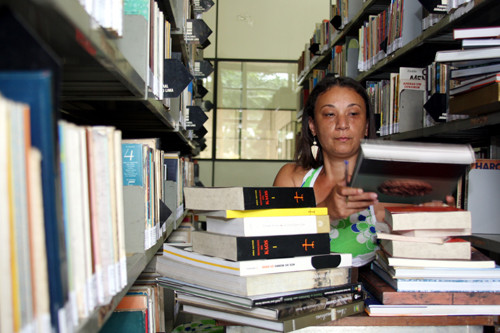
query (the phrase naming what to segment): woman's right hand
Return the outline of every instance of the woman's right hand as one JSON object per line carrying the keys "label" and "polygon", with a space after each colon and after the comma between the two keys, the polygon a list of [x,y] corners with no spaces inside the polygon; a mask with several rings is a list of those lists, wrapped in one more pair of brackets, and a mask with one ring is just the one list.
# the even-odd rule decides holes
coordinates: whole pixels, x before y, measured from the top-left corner
{"label": "woman's right hand", "polygon": [[349,187],[342,184],[338,184],[333,187],[331,191],[324,201],[317,205],[327,207],[331,219],[340,219],[345,218],[357,212],[367,209],[369,206],[374,205],[378,202],[376,193],[372,192],[364,192],[362,189]]}

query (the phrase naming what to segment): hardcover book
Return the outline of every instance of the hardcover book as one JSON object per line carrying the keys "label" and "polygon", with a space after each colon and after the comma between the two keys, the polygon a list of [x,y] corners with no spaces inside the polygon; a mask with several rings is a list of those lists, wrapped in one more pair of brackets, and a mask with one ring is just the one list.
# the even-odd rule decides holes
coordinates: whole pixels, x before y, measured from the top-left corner
{"label": "hardcover book", "polygon": [[385,202],[415,204],[430,202],[436,200],[445,201],[446,196],[455,192],[459,181],[471,163],[475,160],[474,153],[470,145],[460,144],[449,144],[393,141],[379,140],[364,140],[361,144],[361,150],[358,156],[352,177],[349,186],[361,188],[366,192],[377,192],[379,202]]}
{"label": "hardcover book", "polygon": [[294,235],[268,236],[242,237],[211,233],[204,231],[194,231],[192,234],[192,244],[194,252],[236,261],[260,259],[285,258],[289,257],[311,255],[326,254],[330,254],[330,246],[329,233],[304,234]]}
{"label": "hardcover book", "polygon": [[243,210],[260,209],[283,208],[315,207],[316,203],[313,188],[297,187],[187,187],[184,189],[185,203],[185,208],[193,210]]}
{"label": "hardcover book", "polygon": [[449,101],[449,112],[452,114],[456,114],[477,115],[497,111],[500,104],[500,82],[495,82],[495,83],[484,86],[472,91],[454,96]]}

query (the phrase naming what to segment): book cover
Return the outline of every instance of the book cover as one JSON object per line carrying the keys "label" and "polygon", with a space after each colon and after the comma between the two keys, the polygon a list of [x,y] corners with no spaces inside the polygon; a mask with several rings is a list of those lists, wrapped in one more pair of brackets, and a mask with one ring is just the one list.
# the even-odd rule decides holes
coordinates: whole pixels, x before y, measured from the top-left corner
{"label": "book cover", "polygon": [[330,254],[330,244],[329,233],[291,235],[243,237],[226,235],[211,233],[204,231],[194,231],[192,234],[192,244],[194,252],[236,261],[260,259],[285,258],[289,257],[311,255],[326,254]]}
{"label": "book cover", "polygon": [[333,309],[322,310],[308,314],[279,321],[273,321],[236,314],[185,304],[183,306],[183,311],[190,313],[235,323],[268,329],[281,332],[289,332],[310,326],[314,326],[348,316],[364,312],[364,301],[359,301],[348,304],[339,306]]}
{"label": "book cover", "polygon": [[160,275],[182,281],[187,283],[196,284],[224,292],[235,294],[242,296],[250,296],[293,291],[323,287],[339,286],[350,282],[350,268],[346,267],[301,271],[279,273],[248,276],[238,276],[221,272],[210,270],[185,263],[162,256],[158,256],[156,264],[156,270]]}
{"label": "book cover", "polygon": [[496,73],[500,72],[500,63],[494,63],[492,64],[488,63],[482,65],[470,66],[463,68],[450,69],[450,79],[464,79],[468,77],[473,77],[475,76]]}
{"label": "book cover", "polygon": [[166,242],[163,246],[163,255],[171,258],[177,260],[208,269],[236,275],[244,276],[277,273],[294,271],[311,270],[323,268],[348,267],[352,266],[352,254],[347,254],[333,253],[321,255],[271,259],[262,259],[242,261],[230,261],[222,258],[204,255],[192,251],[190,247],[183,247],[170,245]]}
{"label": "book cover", "polygon": [[368,292],[383,304],[391,305],[404,304],[422,305],[425,304],[459,304],[463,305],[482,304],[499,304],[500,300],[500,292],[409,292],[398,292],[370,269],[362,269],[359,274],[359,278]]}
{"label": "book cover", "polygon": [[185,208],[195,210],[244,210],[259,209],[282,208],[315,207],[316,205],[313,188],[279,187],[184,187],[185,204]]}
{"label": "book cover", "polygon": [[237,236],[264,236],[287,235],[299,234],[328,233],[330,230],[330,224],[329,215],[312,215],[308,216],[283,216],[261,217],[248,217],[229,219],[225,219],[206,216],[206,230],[209,232]]}
{"label": "book cover", "polygon": [[457,28],[453,29],[453,38],[456,39],[479,38],[497,38],[500,34],[500,27],[496,26],[491,27],[484,27],[462,28]]}
{"label": "book cover", "polygon": [[445,201],[446,196],[455,193],[459,179],[464,175],[469,165],[475,160],[474,153],[470,145],[460,144],[448,144],[375,140],[364,140],[361,144],[361,150],[358,156],[350,184],[350,186],[361,188],[366,192],[377,192],[379,202],[385,202],[415,204],[430,202],[436,200]]}
{"label": "book cover", "polygon": [[284,292],[272,292],[267,294],[263,294],[250,296],[244,296],[215,289],[208,287],[171,278],[165,276],[161,276],[156,279],[159,285],[166,288],[192,295],[194,295],[223,302],[240,307],[249,308],[260,306],[272,305],[291,302],[299,300],[304,300],[317,297],[325,297],[338,294],[359,293],[363,290],[360,283],[347,283],[336,286],[315,288]]}
{"label": "book cover", "polygon": [[426,229],[471,229],[471,212],[466,210],[449,206],[386,206],[384,221],[391,227],[392,231]]}
{"label": "book cover", "polygon": [[410,242],[397,240],[381,239],[380,242],[381,247],[390,255],[394,257],[404,258],[425,259],[447,259],[470,260],[471,255],[470,242],[464,240],[459,238],[451,238],[440,244],[425,242]]}

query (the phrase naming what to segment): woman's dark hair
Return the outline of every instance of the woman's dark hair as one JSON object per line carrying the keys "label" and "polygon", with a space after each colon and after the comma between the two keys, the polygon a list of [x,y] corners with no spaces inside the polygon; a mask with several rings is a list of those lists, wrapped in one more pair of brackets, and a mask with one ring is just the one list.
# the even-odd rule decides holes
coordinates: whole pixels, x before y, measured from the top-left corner
{"label": "woman's dark hair", "polygon": [[348,77],[335,77],[332,75],[328,75],[318,83],[311,92],[304,107],[302,119],[301,131],[295,154],[295,159],[298,165],[306,169],[313,168],[317,168],[323,164],[323,157],[321,153],[321,144],[316,139],[319,149],[317,159],[313,158],[310,148],[314,139],[309,127],[309,118],[314,119],[314,111],[316,102],[319,96],[331,88],[336,86],[353,89],[357,94],[363,98],[366,108],[366,117],[368,124],[368,138],[375,138],[374,116],[370,104],[370,100],[365,88],[357,81]]}

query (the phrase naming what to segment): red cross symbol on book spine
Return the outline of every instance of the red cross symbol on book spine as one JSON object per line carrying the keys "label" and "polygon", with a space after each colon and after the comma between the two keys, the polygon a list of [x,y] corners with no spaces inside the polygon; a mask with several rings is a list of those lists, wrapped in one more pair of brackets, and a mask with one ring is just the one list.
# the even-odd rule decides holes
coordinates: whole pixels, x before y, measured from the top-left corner
{"label": "red cross symbol on book spine", "polygon": [[305,201],[304,200],[303,194],[299,196],[298,193],[297,191],[294,197],[294,199],[295,199],[298,204],[299,202],[299,198],[301,201]]}
{"label": "red cross symbol on book spine", "polygon": [[307,237],[302,245],[304,247],[305,251],[307,251],[309,247],[314,248],[314,241],[313,241],[310,243],[307,242]]}

